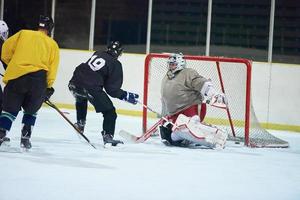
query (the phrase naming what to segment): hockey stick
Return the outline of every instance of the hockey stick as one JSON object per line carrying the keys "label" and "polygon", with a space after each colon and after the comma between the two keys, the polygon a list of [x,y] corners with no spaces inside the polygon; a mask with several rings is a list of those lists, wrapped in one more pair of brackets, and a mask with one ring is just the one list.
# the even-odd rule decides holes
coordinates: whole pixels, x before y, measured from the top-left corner
{"label": "hockey stick", "polygon": [[49,106],[56,110],[71,126],[75,129],[77,133],[83,137],[88,143],[91,146],[95,149],[97,148],[92,144],[91,143],[89,139],[74,125],[64,114],[62,111],[60,111],[58,107],[49,100],[46,100],[45,103]]}
{"label": "hockey stick", "polygon": [[[145,108],[154,113],[158,115],[159,115],[161,114],[157,112],[145,105],[143,103],[139,101],[136,102],[141,105]],[[165,121],[169,121],[167,118],[162,116],[161,119],[164,119]],[[175,125],[173,123],[170,124]]]}
{"label": "hockey stick", "polygon": [[[140,136],[136,136],[124,130],[121,130],[119,133],[120,135],[128,141],[130,141],[134,143],[141,143],[145,141],[154,133],[158,126],[163,124],[164,121],[170,121],[165,117],[161,117],[157,122],[144,133]],[[159,115],[159,113],[150,108],[142,103],[143,102],[137,101],[137,103],[141,105],[150,111],[158,115]],[[170,123],[174,126],[174,125],[171,121]]]}
{"label": "hockey stick", "polygon": [[143,134],[140,136],[136,136],[124,130],[122,130],[119,132],[119,136],[120,135],[128,141],[132,142],[133,143],[141,143],[147,140],[154,132],[159,125],[163,124],[164,120],[163,118],[160,118],[154,125]]}

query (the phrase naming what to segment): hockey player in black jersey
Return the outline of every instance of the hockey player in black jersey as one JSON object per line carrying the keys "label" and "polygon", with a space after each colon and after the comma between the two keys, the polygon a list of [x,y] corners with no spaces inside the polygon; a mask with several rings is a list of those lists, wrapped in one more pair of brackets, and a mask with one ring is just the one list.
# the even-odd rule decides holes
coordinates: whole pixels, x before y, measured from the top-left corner
{"label": "hockey player in black jersey", "polygon": [[139,95],[121,89],[123,81],[123,72],[122,65],[118,59],[123,51],[123,49],[119,41],[112,41],[107,47],[106,51],[97,51],[84,63],[77,66],[69,83],[69,89],[75,98],[75,103],[77,115],[77,122],[74,124],[83,132],[85,127],[87,111],[88,101],[93,105],[97,113],[102,113],[104,118],[102,127],[103,129],[101,133],[102,135],[104,144],[109,143],[113,146],[123,142],[122,141],[113,139],[114,135],[117,116],[116,110],[109,96],[123,100],[136,105]]}

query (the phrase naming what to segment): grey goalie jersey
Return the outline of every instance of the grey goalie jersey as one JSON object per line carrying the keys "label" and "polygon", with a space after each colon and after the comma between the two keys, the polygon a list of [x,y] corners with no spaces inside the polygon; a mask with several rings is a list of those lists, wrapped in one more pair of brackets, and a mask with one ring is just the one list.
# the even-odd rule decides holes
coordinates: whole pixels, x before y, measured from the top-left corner
{"label": "grey goalie jersey", "polygon": [[186,68],[174,74],[176,75],[170,80],[166,74],[162,81],[161,91],[162,109],[162,116],[171,115],[175,114],[193,105],[201,104],[203,100],[203,97],[200,92],[205,82],[209,80],[199,75],[198,72],[190,68]]}

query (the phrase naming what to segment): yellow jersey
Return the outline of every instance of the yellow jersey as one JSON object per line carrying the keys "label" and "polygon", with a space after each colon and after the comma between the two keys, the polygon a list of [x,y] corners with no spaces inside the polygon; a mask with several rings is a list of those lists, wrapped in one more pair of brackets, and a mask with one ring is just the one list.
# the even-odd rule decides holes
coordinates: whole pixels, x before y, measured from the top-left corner
{"label": "yellow jersey", "polygon": [[47,87],[51,88],[56,78],[59,60],[59,48],[56,42],[50,37],[44,33],[40,31],[22,30],[7,39],[4,43],[2,47],[2,53],[1,57],[3,62],[7,63],[7,67],[2,81],[6,84],[9,80],[13,80],[26,74],[38,71],[43,70],[47,71]]}

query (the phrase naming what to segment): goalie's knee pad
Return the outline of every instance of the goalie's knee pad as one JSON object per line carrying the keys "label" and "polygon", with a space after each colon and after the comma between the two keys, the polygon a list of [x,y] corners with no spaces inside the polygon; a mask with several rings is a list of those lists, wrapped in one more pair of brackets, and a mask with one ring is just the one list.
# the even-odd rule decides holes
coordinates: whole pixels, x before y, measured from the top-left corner
{"label": "goalie's knee pad", "polygon": [[194,143],[196,143],[213,148],[224,148],[224,146],[226,142],[227,137],[227,133],[224,131],[215,126],[210,125],[202,123],[200,123],[199,118],[199,116],[188,117],[184,115],[179,115],[175,123],[176,127],[173,127],[173,131],[179,136]]}
{"label": "goalie's knee pad", "polygon": [[175,124],[174,128],[173,126],[173,132],[176,128],[177,129],[182,126],[186,126],[189,122],[190,121],[190,117],[185,116],[184,114],[180,114],[177,118]]}

